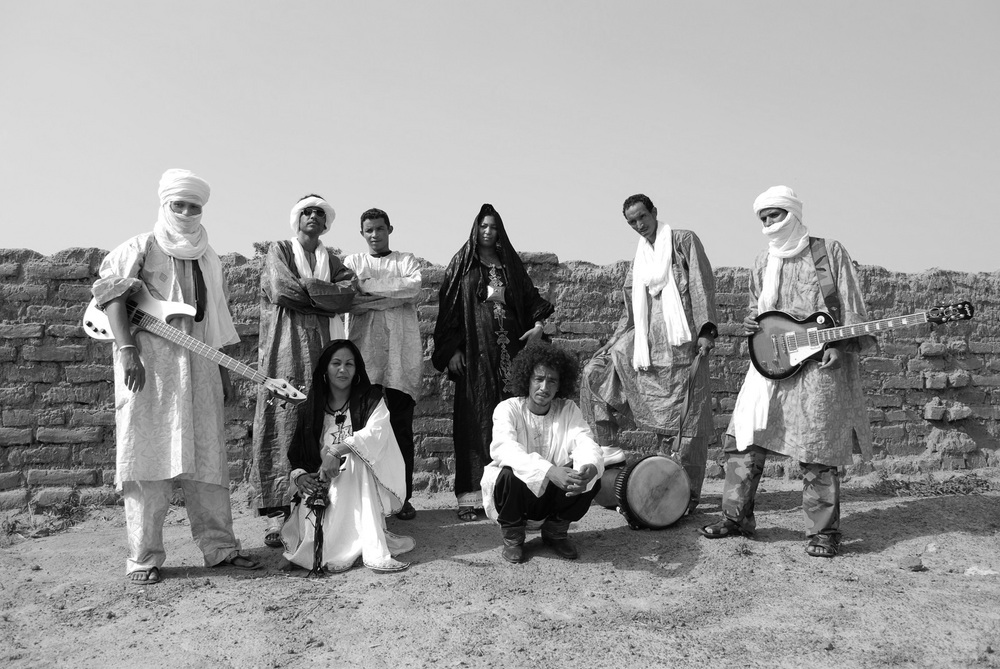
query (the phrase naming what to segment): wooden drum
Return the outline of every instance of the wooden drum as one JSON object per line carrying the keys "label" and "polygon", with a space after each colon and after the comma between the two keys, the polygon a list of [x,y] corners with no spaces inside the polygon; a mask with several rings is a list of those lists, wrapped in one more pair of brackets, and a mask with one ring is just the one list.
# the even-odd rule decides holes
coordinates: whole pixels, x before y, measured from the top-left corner
{"label": "wooden drum", "polygon": [[682,466],[672,459],[661,455],[650,455],[628,466],[607,468],[602,478],[601,488],[594,501],[607,508],[617,509],[625,518],[632,529],[662,529],[674,523],[684,515],[690,502],[690,481]]}

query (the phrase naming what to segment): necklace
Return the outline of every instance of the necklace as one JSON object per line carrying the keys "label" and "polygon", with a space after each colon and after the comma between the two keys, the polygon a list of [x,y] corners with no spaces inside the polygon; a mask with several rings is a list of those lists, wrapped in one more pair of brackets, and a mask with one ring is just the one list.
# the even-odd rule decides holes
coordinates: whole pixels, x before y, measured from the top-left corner
{"label": "necklace", "polygon": [[530,420],[530,425],[536,446],[543,454],[548,452],[551,440],[551,425],[550,416],[551,410],[545,414],[541,415],[535,414],[529,410]]}
{"label": "necklace", "polygon": [[334,416],[335,422],[338,427],[343,425],[346,420],[346,416],[347,408],[351,397],[349,397],[338,409],[334,409],[329,400],[333,398],[328,398],[326,408],[328,413]]}

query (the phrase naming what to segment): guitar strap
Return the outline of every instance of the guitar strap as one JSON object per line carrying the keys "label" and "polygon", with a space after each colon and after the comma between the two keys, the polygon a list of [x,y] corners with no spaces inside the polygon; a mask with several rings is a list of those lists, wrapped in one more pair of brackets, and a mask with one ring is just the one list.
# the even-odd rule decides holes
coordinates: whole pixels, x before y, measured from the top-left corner
{"label": "guitar strap", "polygon": [[207,301],[207,288],[203,274],[197,259],[194,260],[195,290],[196,314],[194,318],[195,322],[202,322],[205,312],[205,305]]}
{"label": "guitar strap", "polygon": [[824,238],[810,237],[810,248],[814,262],[816,274],[818,279],[825,304],[836,325],[842,324],[842,309],[840,299],[834,282]]}

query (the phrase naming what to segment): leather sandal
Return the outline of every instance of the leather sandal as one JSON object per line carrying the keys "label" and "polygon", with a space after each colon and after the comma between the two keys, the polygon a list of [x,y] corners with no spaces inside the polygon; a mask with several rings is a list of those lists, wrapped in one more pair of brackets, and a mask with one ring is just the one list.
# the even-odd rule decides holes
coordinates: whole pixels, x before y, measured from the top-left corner
{"label": "leather sandal", "polygon": [[812,537],[806,548],[806,553],[812,557],[833,558],[840,553],[840,540],[839,535],[823,534],[817,534]]}
{"label": "leather sandal", "polygon": [[283,544],[280,535],[280,531],[285,519],[283,514],[272,516],[268,516],[266,520],[267,524],[265,529],[264,540],[264,545],[273,548],[283,548]]}
{"label": "leather sandal", "polygon": [[718,539],[733,536],[749,536],[750,533],[743,531],[736,522],[729,519],[723,519],[722,521],[699,528],[699,532],[707,538],[714,539]]}
{"label": "leather sandal", "polygon": [[459,506],[457,513],[459,519],[465,522],[473,522],[479,519],[475,508],[471,506]]}

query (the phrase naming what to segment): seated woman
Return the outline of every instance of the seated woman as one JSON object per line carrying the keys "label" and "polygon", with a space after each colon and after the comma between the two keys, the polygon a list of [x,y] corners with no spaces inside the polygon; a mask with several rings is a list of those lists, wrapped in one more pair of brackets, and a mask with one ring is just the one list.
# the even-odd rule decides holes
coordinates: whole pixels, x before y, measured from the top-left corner
{"label": "seated woman", "polygon": [[330,343],[320,355],[306,403],[299,415],[298,425],[288,452],[293,507],[289,518],[282,528],[281,537],[286,549],[284,557],[291,563],[316,572],[349,570],[360,557],[365,565],[377,573],[405,570],[410,564],[397,561],[392,556],[412,550],[416,544],[412,538],[392,534],[386,530],[385,517],[401,510],[405,492],[404,463],[389,420],[389,414],[380,386],[371,384],[359,351],[351,341],[340,339]]}

